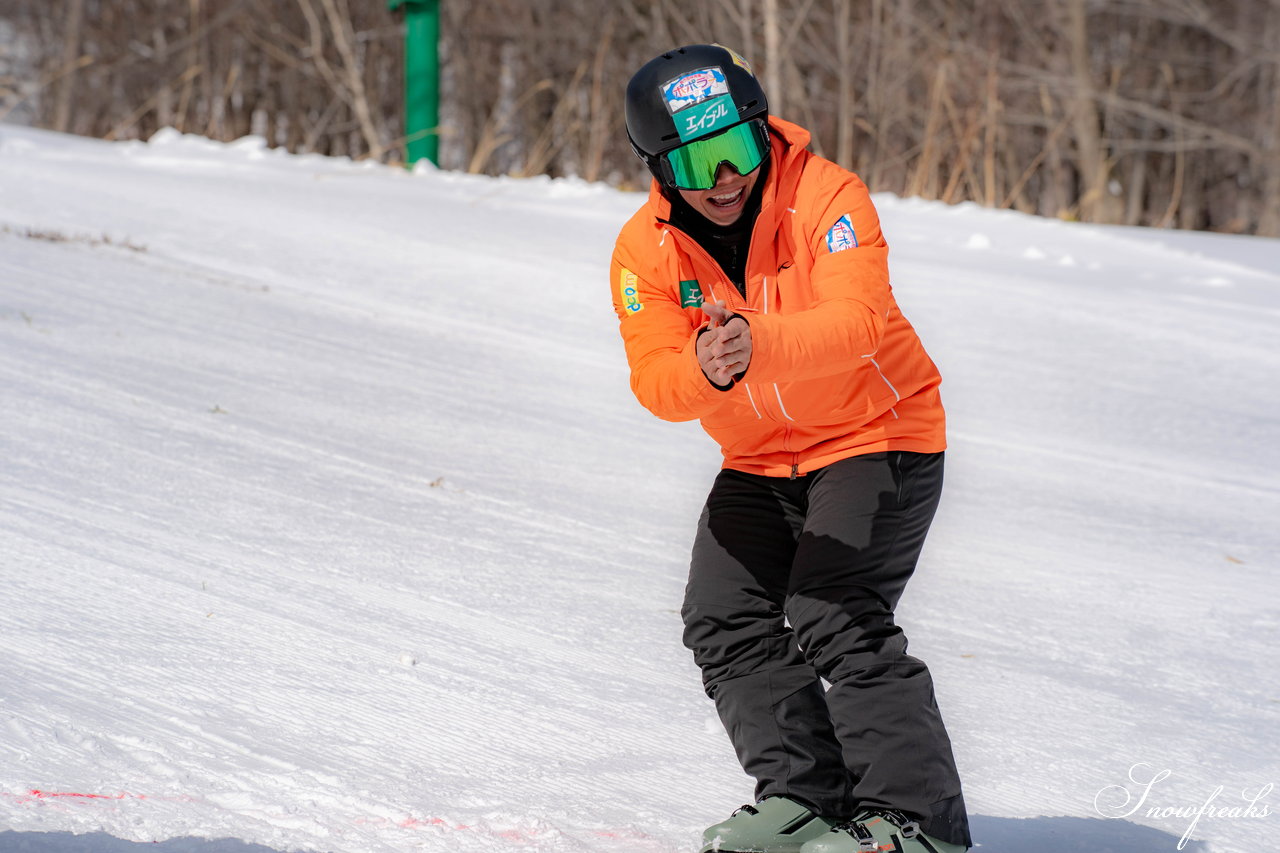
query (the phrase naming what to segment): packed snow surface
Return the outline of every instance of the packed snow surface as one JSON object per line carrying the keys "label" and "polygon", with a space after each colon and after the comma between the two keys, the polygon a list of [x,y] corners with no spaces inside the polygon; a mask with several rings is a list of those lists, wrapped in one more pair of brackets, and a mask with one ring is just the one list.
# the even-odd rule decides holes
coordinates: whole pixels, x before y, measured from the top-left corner
{"label": "packed snow surface", "polygon": [[[720,456],[696,425],[659,422],[632,398],[606,271],[614,236],[642,197],[572,180],[496,179],[283,154],[252,138],[224,145],[166,130],[148,142],[104,143],[0,124],[0,850],[42,853],[388,853],[392,851],[682,853],[751,794],[680,639],[679,609],[693,525]],[[932,666],[983,853],[1250,853],[1275,849],[1280,833],[1280,659],[1280,240],[1081,226],[1003,212],[878,196],[898,300],[943,371],[950,430],[947,490],[921,565],[899,611],[915,652]]]}

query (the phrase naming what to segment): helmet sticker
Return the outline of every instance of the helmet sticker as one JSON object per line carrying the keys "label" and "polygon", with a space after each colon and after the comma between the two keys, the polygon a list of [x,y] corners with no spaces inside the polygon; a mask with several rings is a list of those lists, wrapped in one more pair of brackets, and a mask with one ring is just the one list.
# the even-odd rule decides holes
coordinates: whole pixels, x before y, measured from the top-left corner
{"label": "helmet sticker", "polygon": [[738,111],[732,97],[728,95],[720,95],[702,104],[687,108],[673,117],[681,142],[688,142],[734,124],[738,119]]}
{"label": "helmet sticker", "polygon": [[686,73],[664,84],[661,88],[664,101],[672,114],[705,101],[714,97],[729,94],[727,80],[722,70],[718,66]]}
{"label": "helmet sticker", "polygon": [[745,70],[748,73],[754,75],[752,68],[745,58],[732,49],[720,44],[714,45],[720,47],[728,52],[734,63]]}
{"label": "helmet sticker", "polygon": [[849,216],[847,214],[840,217],[826,234],[826,243],[830,254],[858,246],[856,235]]}

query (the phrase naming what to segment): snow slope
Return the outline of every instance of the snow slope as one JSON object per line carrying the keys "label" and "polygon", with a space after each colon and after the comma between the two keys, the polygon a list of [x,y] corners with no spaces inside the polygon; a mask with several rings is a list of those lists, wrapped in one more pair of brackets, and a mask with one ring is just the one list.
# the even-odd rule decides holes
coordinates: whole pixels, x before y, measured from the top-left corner
{"label": "snow slope", "polygon": [[[226,145],[164,131],[148,143],[111,144],[0,125],[0,826],[0,850],[42,853],[220,853],[481,851],[677,853],[751,795],[680,640],[679,605],[693,525],[719,452],[695,425],[657,422],[632,399],[606,281],[611,240],[640,197],[574,181],[492,179],[285,155],[250,139]],[[1226,853],[1275,849],[1280,705],[1280,560],[1280,241],[1077,226],[982,209],[879,197],[899,301],[943,369],[951,432],[947,496],[900,618],[935,675],[983,853],[1150,852],[1184,849]]]}

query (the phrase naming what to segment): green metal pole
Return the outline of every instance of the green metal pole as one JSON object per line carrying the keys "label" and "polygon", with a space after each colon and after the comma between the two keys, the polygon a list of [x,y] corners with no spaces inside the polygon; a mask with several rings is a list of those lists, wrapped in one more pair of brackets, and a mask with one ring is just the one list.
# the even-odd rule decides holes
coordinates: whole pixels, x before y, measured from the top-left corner
{"label": "green metal pole", "polygon": [[405,80],[404,127],[406,142],[406,162],[411,165],[423,158],[438,166],[439,136],[439,0],[389,0],[389,8],[393,11],[401,7],[405,10],[406,31],[404,59]]}

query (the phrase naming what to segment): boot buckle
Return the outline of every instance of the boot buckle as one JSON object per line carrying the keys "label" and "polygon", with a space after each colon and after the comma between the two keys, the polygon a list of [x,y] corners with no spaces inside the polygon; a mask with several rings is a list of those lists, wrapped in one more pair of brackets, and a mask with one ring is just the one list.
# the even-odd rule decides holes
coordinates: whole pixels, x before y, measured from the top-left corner
{"label": "boot buckle", "polygon": [[879,848],[878,844],[870,830],[862,823],[859,822],[852,825],[851,830],[854,837],[858,842],[858,853],[878,853]]}

